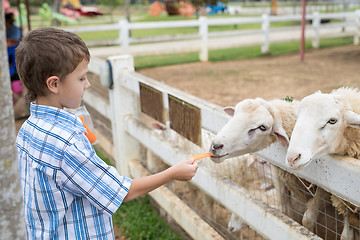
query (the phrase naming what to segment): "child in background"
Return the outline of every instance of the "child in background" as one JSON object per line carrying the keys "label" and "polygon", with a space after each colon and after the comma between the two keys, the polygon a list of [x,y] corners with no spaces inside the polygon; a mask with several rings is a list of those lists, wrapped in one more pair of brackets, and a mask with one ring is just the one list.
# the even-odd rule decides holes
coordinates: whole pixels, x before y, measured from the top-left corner
{"label": "child in background", "polygon": [[21,28],[14,23],[14,15],[11,10],[5,14],[6,31],[7,45],[7,49],[8,55],[10,76],[13,99],[15,120],[29,116],[29,105],[26,101],[23,92],[23,87],[19,79],[17,72],[15,61],[15,51],[21,39]]}
{"label": "child in background", "polygon": [[5,14],[6,31],[7,43],[8,46],[13,46],[17,45],[20,41],[21,37],[21,31],[20,27],[15,24],[14,16],[12,12],[10,12]]}
{"label": "child in background", "polygon": [[20,79],[28,90],[27,96],[31,102],[30,111],[30,116],[20,129],[16,141],[25,212],[27,235],[29,239],[113,239],[112,215],[120,206],[122,202],[131,200],[149,192],[172,180],[187,181],[195,175],[198,165],[190,160],[185,160],[159,173],[141,178],[131,179],[125,176],[120,176],[116,169],[104,163],[96,154],[91,144],[84,134],[86,131],[79,117],[63,108],[75,109],[80,106],[85,90],[91,86],[87,77],[90,54],[85,44],[76,34],[54,28],[41,28],[31,31],[26,35],[16,50],[16,63]]}

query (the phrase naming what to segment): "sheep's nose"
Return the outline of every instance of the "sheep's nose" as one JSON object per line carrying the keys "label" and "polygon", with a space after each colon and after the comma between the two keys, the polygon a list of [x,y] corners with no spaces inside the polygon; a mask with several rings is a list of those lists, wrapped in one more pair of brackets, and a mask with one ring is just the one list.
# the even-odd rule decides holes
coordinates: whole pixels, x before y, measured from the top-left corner
{"label": "sheep's nose", "polygon": [[218,150],[223,148],[224,145],[222,144],[214,144],[213,147],[214,150]]}
{"label": "sheep's nose", "polygon": [[292,156],[287,158],[287,160],[290,166],[294,166],[295,163],[301,158],[301,154],[296,154],[298,155]]}
{"label": "sheep's nose", "polygon": [[210,151],[213,155],[217,155],[217,151],[222,149],[224,145],[222,144],[212,144],[210,150]]}

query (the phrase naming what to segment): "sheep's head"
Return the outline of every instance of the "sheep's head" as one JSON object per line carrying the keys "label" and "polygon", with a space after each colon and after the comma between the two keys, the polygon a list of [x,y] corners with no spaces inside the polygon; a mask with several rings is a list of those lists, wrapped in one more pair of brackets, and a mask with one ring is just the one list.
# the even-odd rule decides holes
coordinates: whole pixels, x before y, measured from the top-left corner
{"label": "sheep's head", "polygon": [[360,115],[350,111],[349,106],[346,106],[340,95],[328,94],[318,92],[304,98],[300,103],[297,110],[296,109],[297,120],[291,136],[290,144],[287,152],[286,163],[288,166],[294,169],[300,169],[306,166],[314,159],[330,154],[340,154],[340,146],[344,138],[344,132],[347,127],[360,127]]}
{"label": "sheep's head", "polygon": [[283,145],[288,146],[289,141],[284,129],[283,130],[280,114],[270,103],[260,98],[255,99],[247,99],[237,104],[235,108],[231,107],[227,107],[223,110],[232,117],[229,121],[219,132],[214,138],[210,147],[210,152],[214,155],[210,158],[217,163],[224,161],[227,158],[238,156],[248,153],[255,152],[263,149],[277,140]]}

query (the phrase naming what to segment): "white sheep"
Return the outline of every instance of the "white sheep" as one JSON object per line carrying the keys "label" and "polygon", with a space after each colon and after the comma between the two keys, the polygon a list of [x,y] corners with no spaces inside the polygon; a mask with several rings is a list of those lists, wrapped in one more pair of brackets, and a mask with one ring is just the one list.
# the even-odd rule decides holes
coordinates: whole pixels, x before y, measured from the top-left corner
{"label": "white sheep", "polygon": [[[347,155],[359,159],[360,157],[360,91],[354,88],[343,87],[332,91],[330,94],[317,92],[304,98],[300,103],[297,110],[297,120],[290,143],[287,154],[287,159],[286,163],[293,169],[300,169],[305,167],[313,160],[330,154]],[[359,239],[359,209],[351,204],[347,204],[356,210],[356,213],[349,211],[343,201],[332,194],[331,199],[338,212],[345,217],[345,225],[341,236],[345,239]]]}
{"label": "white sheep", "polygon": [[[237,104],[235,108],[229,107],[223,109],[232,117],[213,139],[210,150],[214,156],[210,159],[218,163],[223,161],[228,158],[259,151],[269,146],[276,141],[287,147],[289,142],[289,137],[296,122],[295,111],[298,101],[289,102],[282,100],[278,100],[266,101],[260,98],[254,99],[247,99]],[[299,180],[293,175],[281,169],[271,165],[273,173],[276,176],[274,184],[278,194],[276,201],[282,212],[291,217],[312,231],[320,210],[323,205],[317,200],[327,195],[322,189],[318,188],[315,198],[305,194],[307,191]],[[318,236],[327,234],[323,234],[318,232]],[[305,218],[301,217],[305,212]],[[291,198],[288,197],[291,193]]]}

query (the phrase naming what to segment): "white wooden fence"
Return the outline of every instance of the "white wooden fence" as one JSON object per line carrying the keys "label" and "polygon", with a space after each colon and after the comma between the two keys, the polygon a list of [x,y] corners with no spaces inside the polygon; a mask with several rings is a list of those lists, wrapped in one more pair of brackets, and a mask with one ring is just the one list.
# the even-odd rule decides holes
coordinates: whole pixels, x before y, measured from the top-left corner
{"label": "white wooden fence", "polygon": [[[269,53],[270,42],[279,42],[290,41],[293,39],[300,39],[300,27],[284,28],[271,28],[271,23],[277,22],[296,21],[301,21],[301,15],[272,16],[265,14],[260,17],[249,17],[241,18],[239,17],[210,19],[206,17],[201,17],[197,20],[170,21],[148,22],[136,22],[130,23],[126,20],[120,20],[118,24],[114,24],[94,26],[86,26],[67,28],[67,30],[79,33],[83,32],[100,31],[115,30],[119,31],[119,38],[115,40],[102,41],[100,44],[120,44],[124,53],[129,53],[129,44],[134,43],[164,41],[191,39],[200,39],[201,43],[200,56],[201,61],[208,61],[208,38],[239,35],[243,36],[247,35],[262,34],[263,38],[262,45],[262,53]],[[321,13],[316,12],[306,15],[306,19],[312,21],[311,32],[307,30],[306,38],[312,39],[314,48],[319,47],[320,37],[332,37],[348,35],[354,36],[354,44],[359,44],[360,28],[360,11],[352,12],[330,13]],[[186,27],[196,27],[199,29],[197,34],[180,35],[170,36],[162,36],[146,38],[136,38],[130,37],[130,30],[165,28],[183,28]],[[250,24],[253,23],[261,23],[261,29],[247,30],[209,32],[209,26]],[[275,33],[286,32],[290,35],[297,35],[291,38],[280,37],[271,39],[269,33]],[[321,19],[336,20],[340,20],[342,22],[326,24],[321,24]],[[226,41],[222,44],[226,45]]]}
{"label": "white wooden fence", "polygon": [[[110,106],[101,99],[94,97],[91,93],[87,92],[84,97],[84,101],[89,104],[100,113],[110,118],[112,123],[113,141],[112,155],[121,174],[133,177],[138,177],[149,173],[137,162],[140,158],[140,145],[144,146],[156,154],[168,165],[173,165],[197,153],[207,152],[212,135],[217,132],[229,120],[220,107],[141,75],[134,72],[133,58],[128,55],[109,57],[112,67],[112,73],[114,78],[113,87],[109,90],[110,98]],[[204,166],[200,160],[197,175],[190,181],[238,216],[260,234],[270,239],[320,239],[315,235],[293,220],[271,207],[267,207],[252,196],[244,189],[221,178],[214,172]],[[273,145],[257,154],[274,164],[305,179],[350,202],[360,206],[360,191],[358,187],[360,180],[360,161],[351,158],[335,159],[329,157],[312,162],[310,166],[300,171],[294,171],[287,168],[284,163],[285,151],[278,143]],[[162,93],[165,113],[169,113],[169,94],[176,97],[199,108],[201,112],[202,142],[201,146],[192,143],[169,128],[170,124],[167,120],[163,130],[155,130],[149,127],[142,121],[143,117],[139,105],[140,83],[148,85]],[[193,239],[221,239],[220,235],[204,222],[184,203],[164,187],[149,193],[175,220]],[[100,67],[105,61],[92,59],[89,66],[90,71],[100,75],[108,76],[103,71],[107,68]],[[104,84],[109,85],[108,78],[105,78]]]}

